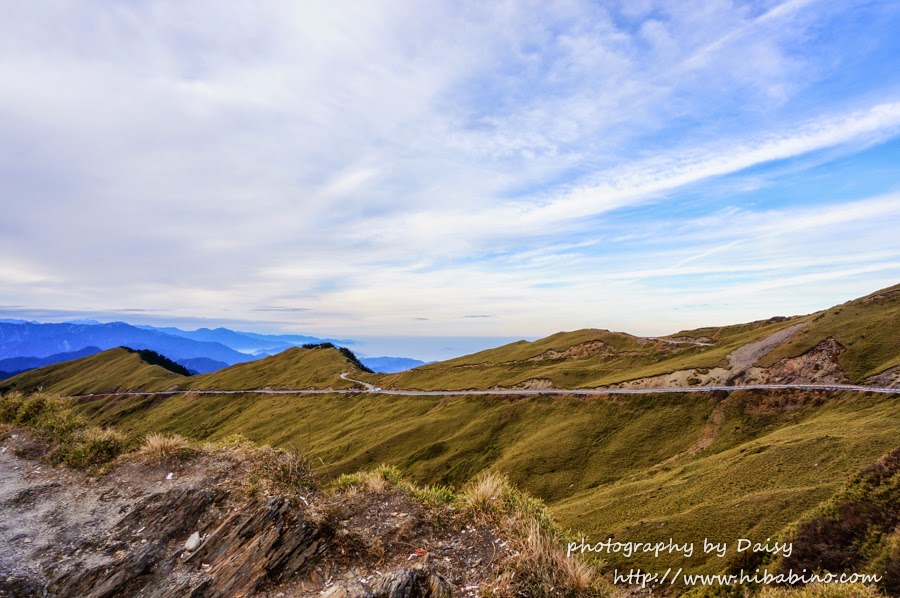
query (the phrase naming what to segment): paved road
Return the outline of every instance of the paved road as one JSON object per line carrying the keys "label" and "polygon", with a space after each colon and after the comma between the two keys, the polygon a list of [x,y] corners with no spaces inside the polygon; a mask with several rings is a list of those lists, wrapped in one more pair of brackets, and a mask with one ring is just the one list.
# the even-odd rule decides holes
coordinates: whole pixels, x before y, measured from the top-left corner
{"label": "paved road", "polygon": [[188,394],[196,395],[251,394],[287,395],[302,394],[358,394],[363,392],[377,394],[409,396],[513,396],[563,395],[575,395],[579,396],[678,393],[698,393],[720,391],[749,390],[802,390],[825,391],[855,391],[885,394],[900,394],[900,388],[886,388],[851,385],[781,384],[767,384],[732,386],[717,386],[637,389],[592,389],[500,390],[427,391],[411,390],[379,389],[370,384],[347,377],[346,373],[342,373],[340,378],[362,385],[366,390],[352,389],[326,390],[322,389],[275,390],[271,389],[236,390],[189,390],[142,392],[138,391],[74,395],[78,397],[121,396],[154,396]]}
{"label": "paved road", "polygon": [[[361,381],[349,378],[347,372],[340,373],[340,378],[349,381],[362,385],[368,391],[372,392],[376,392],[376,388],[374,385]],[[378,389],[379,392],[382,389]]]}

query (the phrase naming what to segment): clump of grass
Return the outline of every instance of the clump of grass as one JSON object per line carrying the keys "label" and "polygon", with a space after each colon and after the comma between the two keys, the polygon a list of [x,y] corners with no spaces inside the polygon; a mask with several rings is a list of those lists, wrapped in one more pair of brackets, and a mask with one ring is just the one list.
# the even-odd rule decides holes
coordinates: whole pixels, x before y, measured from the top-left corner
{"label": "clump of grass", "polygon": [[241,476],[240,490],[249,497],[265,496],[276,494],[292,498],[305,498],[317,485],[312,465],[309,459],[295,450],[277,449],[267,445],[260,446],[240,434],[233,434],[214,443],[207,443],[203,448],[203,452],[224,455],[229,459],[237,463],[239,469],[249,473],[245,476]]}
{"label": "clump of grass", "polygon": [[483,518],[499,523],[508,518],[524,521],[533,521],[546,532],[552,532],[555,528],[546,505],[541,501],[515,488],[506,476],[492,471],[484,471],[463,488],[462,494],[464,503],[476,517]]}
{"label": "clump of grass", "polygon": [[462,492],[462,500],[473,516],[490,521],[505,531],[516,550],[516,556],[507,559],[497,590],[501,595],[554,596],[562,595],[575,597],[596,595],[600,583],[593,568],[579,555],[570,558],[564,551],[565,539],[553,522],[544,503],[515,488],[506,476],[494,471],[484,471],[465,486]]}
{"label": "clump of grass", "polygon": [[110,463],[125,451],[128,443],[126,435],[109,428],[87,427],[87,420],[73,410],[71,401],[52,394],[40,393],[30,395],[14,392],[0,397],[0,419],[7,425],[23,426],[52,445],[48,457],[51,462],[62,463],[78,469],[85,469]]}
{"label": "clump of grass", "polygon": [[554,535],[549,534],[534,521],[523,522],[512,537],[518,556],[509,559],[500,580],[500,592],[521,596],[589,596],[596,595],[596,575],[594,569],[584,559],[568,557],[561,548],[558,538]]}
{"label": "clump of grass", "polygon": [[464,488],[465,503],[475,511],[485,513],[492,513],[501,508],[500,501],[508,486],[508,480],[503,476],[495,472],[485,471],[480,474]]}
{"label": "clump of grass", "polygon": [[187,439],[177,434],[169,435],[154,432],[146,435],[143,443],[137,452],[138,456],[151,463],[166,463],[179,462],[187,459],[193,455],[195,451]]}
{"label": "clump of grass", "polygon": [[410,484],[410,491],[414,498],[427,506],[434,507],[451,504],[457,501],[457,495],[451,488],[441,485],[432,485],[421,487]]}
{"label": "clump of grass", "polygon": [[39,393],[30,396],[24,397],[18,404],[13,420],[16,423],[27,426],[29,425],[36,426],[39,418],[47,411],[57,407],[56,402],[60,400],[43,393]]}
{"label": "clump of grass", "polygon": [[82,432],[87,425],[87,420],[72,409],[70,402],[53,396],[45,402],[43,412],[38,415],[34,423],[40,434],[49,441],[59,443],[65,443]]}
{"label": "clump of grass", "polygon": [[52,459],[78,469],[85,469],[110,463],[122,454],[127,446],[127,437],[122,433],[110,428],[89,427],[73,434],[69,442],[59,445],[52,453]]}
{"label": "clump of grass", "polygon": [[345,491],[349,489],[360,489],[381,495],[392,486],[405,485],[400,471],[395,467],[383,464],[374,469],[367,471],[340,475],[332,484],[332,488],[337,491]]}
{"label": "clump of grass", "polygon": [[18,410],[24,402],[26,397],[23,393],[16,391],[0,395],[0,422],[8,424],[15,424]]}
{"label": "clump of grass", "polygon": [[302,496],[315,487],[313,472],[311,464],[308,458],[294,450],[283,450],[266,447],[258,450],[256,457],[258,464],[251,476],[251,480],[255,481],[259,491],[265,494],[275,492],[293,497]]}
{"label": "clump of grass", "polygon": [[87,426],[87,421],[73,410],[71,401],[52,394],[44,393],[25,395],[19,392],[13,392],[0,397],[0,422],[26,427],[39,435],[43,439],[53,443],[66,443],[78,432]]}

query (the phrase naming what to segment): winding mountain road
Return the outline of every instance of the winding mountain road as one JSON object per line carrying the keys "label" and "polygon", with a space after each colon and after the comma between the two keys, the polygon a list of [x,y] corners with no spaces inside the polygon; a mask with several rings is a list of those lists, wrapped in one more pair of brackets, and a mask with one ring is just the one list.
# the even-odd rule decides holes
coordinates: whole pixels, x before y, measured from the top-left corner
{"label": "winding mountain road", "polygon": [[856,385],[812,384],[765,384],[730,386],[708,386],[661,388],[623,389],[564,389],[518,390],[517,389],[436,391],[381,389],[371,384],[350,378],[345,371],[340,377],[345,380],[362,385],[365,389],[306,389],[286,390],[264,389],[238,390],[192,390],[154,391],[131,391],[74,395],[79,398],[110,396],[161,396],[185,394],[196,395],[260,394],[277,395],[322,394],[357,394],[366,393],[405,396],[513,396],[564,395],[586,396],[679,393],[697,393],[721,391],[750,390],[781,390],[844,391],[868,392],[882,394],[900,394],[900,388],[887,388]]}

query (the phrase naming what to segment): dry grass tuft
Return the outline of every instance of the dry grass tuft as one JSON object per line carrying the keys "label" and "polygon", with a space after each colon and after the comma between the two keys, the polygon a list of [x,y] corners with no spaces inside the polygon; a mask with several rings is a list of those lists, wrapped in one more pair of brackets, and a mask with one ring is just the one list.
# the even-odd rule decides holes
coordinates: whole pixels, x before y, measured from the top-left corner
{"label": "dry grass tuft", "polygon": [[511,534],[518,556],[510,559],[500,582],[508,591],[516,595],[543,596],[571,596],[576,597],[596,595],[596,571],[579,556],[568,557],[557,536],[549,534],[535,521],[524,522],[518,520],[511,522]]}
{"label": "dry grass tuft", "polygon": [[498,503],[509,489],[509,483],[507,478],[501,474],[491,471],[485,471],[480,474],[464,488],[463,492],[465,503],[476,511],[489,512],[496,510]]}
{"label": "dry grass tuft", "polygon": [[192,456],[195,452],[190,443],[187,439],[179,435],[166,435],[154,432],[147,435],[142,445],[137,452],[138,456],[146,461],[158,463],[167,462],[175,462],[184,460]]}
{"label": "dry grass tuft", "polygon": [[206,443],[203,448],[204,453],[221,455],[236,463],[239,470],[249,472],[241,477],[240,490],[249,497],[267,496],[276,494],[305,501],[307,497],[317,486],[313,469],[309,459],[295,450],[277,449],[267,445],[259,446],[241,435],[234,435],[215,443]]}
{"label": "dry grass tuft", "polygon": [[590,596],[600,594],[598,578],[593,568],[579,555],[570,558],[566,553],[564,541],[542,502],[516,489],[505,476],[496,472],[484,471],[463,488],[462,500],[475,518],[490,521],[504,530],[515,548],[515,555],[507,559],[496,589],[500,595],[515,596]]}
{"label": "dry grass tuft", "polygon": [[515,488],[506,476],[498,472],[484,471],[463,488],[462,493],[463,502],[476,518],[491,521],[497,524],[504,524],[509,520],[526,522],[534,521],[547,533],[554,533],[555,528],[546,505],[541,501]]}
{"label": "dry grass tuft", "polygon": [[294,450],[282,450],[269,447],[261,447],[254,452],[252,458],[257,464],[251,476],[251,483],[257,485],[257,492],[264,494],[277,493],[293,497],[300,497],[306,495],[316,486],[312,467],[308,458]]}
{"label": "dry grass tuft", "polygon": [[332,487],[335,491],[345,492],[352,489],[363,490],[377,494],[381,494],[387,491],[391,486],[401,486],[408,490],[413,486],[404,482],[402,475],[396,467],[382,464],[372,470],[342,475],[333,482]]}

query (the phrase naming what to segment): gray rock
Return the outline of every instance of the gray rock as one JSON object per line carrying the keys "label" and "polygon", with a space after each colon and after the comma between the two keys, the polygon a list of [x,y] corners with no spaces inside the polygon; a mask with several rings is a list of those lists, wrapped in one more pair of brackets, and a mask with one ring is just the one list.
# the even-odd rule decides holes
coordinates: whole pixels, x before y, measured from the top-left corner
{"label": "gray rock", "polygon": [[194,551],[200,546],[201,540],[199,532],[194,532],[188,539],[185,543],[185,550],[190,551]]}

